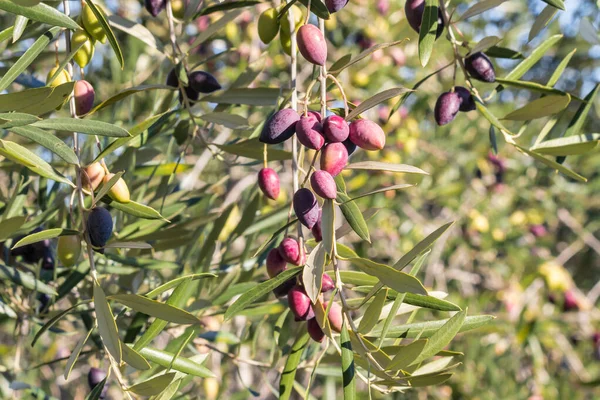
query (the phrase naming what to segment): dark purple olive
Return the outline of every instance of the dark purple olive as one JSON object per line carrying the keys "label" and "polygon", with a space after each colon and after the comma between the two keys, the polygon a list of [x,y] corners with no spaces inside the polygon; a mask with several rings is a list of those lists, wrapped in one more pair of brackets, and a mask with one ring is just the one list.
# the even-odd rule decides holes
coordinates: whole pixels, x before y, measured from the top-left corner
{"label": "dark purple olive", "polygon": [[287,263],[285,259],[281,255],[278,249],[276,248],[269,251],[266,260],[266,265],[267,273],[270,278],[274,278],[275,277],[287,269]]}
{"label": "dark purple olive", "polygon": [[460,106],[459,111],[463,112],[467,112],[475,110],[476,108],[475,102],[473,97],[468,89],[464,87],[460,86],[456,86],[454,89],[456,94],[459,96],[460,102]]}
{"label": "dark purple olive", "polygon": [[348,138],[342,142],[346,148],[348,153],[348,156],[352,155],[356,150],[358,146],[354,143]]}
{"label": "dark purple olive", "polygon": [[461,104],[459,96],[454,92],[446,92],[439,96],[435,106],[434,115],[436,122],[440,127],[447,124],[454,120],[459,110]]}
{"label": "dark purple olive", "polygon": [[322,240],[321,220],[321,210],[319,210],[319,215],[317,223],[315,224],[311,230],[311,231],[316,242],[321,242]]}
{"label": "dark purple olive", "polygon": [[176,88],[178,87],[178,80],[177,73],[175,68],[171,69],[171,70],[167,76],[166,81],[166,85]]}
{"label": "dark purple olive", "polygon": [[221,89],[222,87],[214,76],[209,73],[202,71],[194,71],[188,75],[189,85],[195,92],[207,94]]}
{"label": "dark purple olive", "polygon": [[315,315],[311,305],[311,301],[304,289],[300,286],[296,285],[289,291],[288,296],[288,302],[289,306],[295,317],[296,321],[305,320],[313,319]]}
{"label": "dark purple olive", "polygon": [[297,217],[300,222],[309,229],[312,229],[316,224],[320,216],[320,209],[316,197],[313,192],[306,188],[301,188],[294,194],[293,203],[294,210]]}
{"label": "dark purple olive", "polygon": [[334,13],[339,11],[344,8],[347,4],[349,0],[325,0],[325,3],[327,8],[330,13]]}
{"label": "dark purple olive", "polygon": [[296,123],[300,120],[300,116],[295,110],[288,108],[276,112],[265,124],[261,133],[259,140],[264,143],[271,144],[276,144],[281,143],[292,137],[296,131]]}
{"label": "dark purple olive", "polygon": [[326,137],[329,142],[344,142],[349,136],[350,129],[346,121],[342,117],[335,115],[331,115],[324,120],[323,127],[324,133]]}
{"label": "dark purple olive", "polygon": [[145,7],[150,14],[154,17],[158,16],[160,12],[164,9],[165,9],[167,0],[145,0]]}
{"label": "dark purple olive", "polygon": [[[420,32],[423,16],[425,9],[425,0],[407,0],[405,5],[405,9],[406,17],[411,27],[418,33]],[[444,29],[444,22],[442,17],[441,10],[438,9],[438,25],[436,34],[436,38],[439,38]]]}
{"label": "dark purple olive", "polygon": [[95,207],[89,214],[87,222],[87,229],[91,243],[94,247],[103,247],[112,235],[113,225],[113,221],[109,211],[101,207]]}
{"label": "dark purple olive", "polygon": [[332,279],[329,275],[325,274],[323,274],[322,279],[321,292],[325,293],[330,291],[334,289],[335,285]]}
{"label": "dark purple olive", "polygon": [[315,341],[319,343],[323,342],[325,335],[324,333],[318,324],[316,318],[314,318],[307,321],[307,330],[311,338]]}
{"label": "dark purple olive", "polygon": [[274,170],[270,168],[263,168],[259,171],[258,178],[258,184],[261,190],[265,196],[275,201],[279,196],[280,192],[280,182],[278,174]]}
{"label": "dark purple olive", "polygon": [[475,79],[485,82],[491,83],[495,82],[496,78],[495,70],[493,65],[491,61],[484,53],[479,52],[472,55],[465,59],[465,67],[470,76]]}

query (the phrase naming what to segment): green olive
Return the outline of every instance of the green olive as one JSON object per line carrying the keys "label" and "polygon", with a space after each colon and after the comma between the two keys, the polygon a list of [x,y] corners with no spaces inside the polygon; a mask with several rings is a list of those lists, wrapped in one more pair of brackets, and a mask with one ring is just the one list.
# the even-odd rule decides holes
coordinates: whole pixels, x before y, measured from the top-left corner
{"label": "green olive", "polygon": [[[108,193],[111,198],[116,201],[120,203],[130,203],[130,195],[128,187],[126,183],[123,178],[119,178],[117,182],[112,186]],[[105,175],[103,180],[105,184],[115,175],[112,173],[108,173],[110,174]]]}
{"label": "green olive", "polygon": [[[105,32],[99,20],[93,12],[91,8],[86,3],[83,8],[81,14],[81,19],[84,27],[87,32],[90,36],[96,40],[100,41],[102,43],[106,43],[107,37]],[[105,17],[106,15],[104,11],[99,5],[95,4],[96,7]]]}
{"label": "green olive", "polygon": [[87,66],[93,57],[94,53],[94,48],[93,39],[83,30],[78,30],[73,33],[71,40],[71,48],[76,48],[80,46],[80,48],[74,56],[73,59],[82,69]]}
{"label": "green olive", "polygon": [[277,19],[278,11],[274,8],[269,8],[263,12],[260,16],[258,20],[258,31],[259,37],[263,43],[268,44],[276,37],[280,27],[280,23]]}
{"label": "green olive", "polygon": [[56,66],[50,70],[47,76],[47,77],[46,81],[48,86],[53,87],[53,88],[69,82],[71,81],[71,78],[67,70],[63,69],[56,77],[52,82],[49,82],[49,81],[59,68],[59,66]]}
{"label": "green olive", "polygon": [[57,255],[63,266],[67,267],[71,267],[75,265],[80,256],[81,252],[81,238],[77,235],[71,235],[69,236],[60,236],[58,240],[57,251]]}

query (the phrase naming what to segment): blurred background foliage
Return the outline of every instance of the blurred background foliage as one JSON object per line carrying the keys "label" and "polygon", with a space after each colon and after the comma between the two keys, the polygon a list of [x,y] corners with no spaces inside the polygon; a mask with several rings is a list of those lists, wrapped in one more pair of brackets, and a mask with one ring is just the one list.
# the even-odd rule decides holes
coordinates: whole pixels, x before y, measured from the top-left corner
{"label": "blurred background foliage", "polygon": [[[452,67],[425,82],[388,120],[395,99],[366,113],[383,125],[389,140],[384,152],[354,154],[352,160],[374,159],[417,166],[430,173],[415,188],[357,200],[361,210],[380,209],[369,221],[373,244],[359,241],[355,235],[345,238],[361,256],[382,262],[393,262],[427,235],[448,221],[456,221],[454,227],[435,244],[420,273],[425,286],[450,293],[447,299],[474,314],[494,314],[497,318],[491,326],[457,337],[451,349],[466,353],[453,379],[440,386],[412,391],[393,398],[546,399],[591,399],[600,396],[596,383],[600,375],[600,345],[593,335],[600,330],[598,299],[600,292],[600,188],[598,151],[568,158],[565,165],[589,179],[587,183],[575,182],[501,143],[495,156],[489,141],[489,123],[476,112],[459,115],[453,123],[440,128],[433,122],[433,108],[439,94],[452,88]],[[116,231],[120,240],[151,241],[155,250],[130,250],[99,263],[99,272],[114,274],[110,280],[114,292],[176,277],[181,267],[204,253],[203,265],[220,266],[220,281],[206,286],[196,302],[216,301],[213,295],[229,283],[240,293],[251,287],[252,276],[265,276],[250,255],[285,222],[291,190],[290,163],[280,163],[284,197],[277,205],[260,200],[261,217],[240,236],[235,229],[255,194],[255,174],[261,162],[237,160],[229,155],[214,157],[197,138],[182,146],[174,134],[179,119],[187,119],[183,112],[164,115],[164,123],[132,145],[106,157],[112,171],[124,170],[134,199],[153,207],[172,222],[146,221],[118,215]],[[357,102],[385,89],[400,86],[411,87],[423,77],[452,62],[452,49],[444,36],[438,40],[430,66],[422,68],[418,61],[417,37],[405,20],[402,1],[354,0],[326,23],[331,61],[377,44],[409,38],[402,44],[379,51],[339,74],[350,101]],[[561,60],[576,47],[577,51],[556,87],[583,98],[600,80],[600,44],[589,35],[589,26],[600,28],[599,2],[591,0],[569,0],[546,29],[528,44],[530,26],[546,4],[539,0],[506,2],[502,6],[458,24],[465,40],[474,43],[491,34],[502,38],[501,46],[526,54],[553,34],[565,35],[522,79],[545,84]],[[283,308],[270,301],[245,320],[224,323],[219,315],[203,317],[210,332],[202,339],[226,353],[211,352],[208,364],[218,378],[205,380],[187,395],[202,398],[250,398],[253,390],[268,398],[265,383],[276,386],[274,372],[226,362],[228,353],[269,362],[273,324]],[[213,73],[224,87],[230,87],[251,64],[264,66],[252,85],[287,89],[289,57],[283,53],[277,40],[267,47],[258,40],[255,21],[267,2],[248,8],[190,53],[190,66],[202,61],[202,69]],[[99,45],[84,77],[95,87],[97,103],[130,86],[163,83],[172,65],[166,57],[142,41],[115,29],[126,63],[121,70],[109,45]],[[75,332],[58,324],[56,334],[45,335],[34,348],[25,342],[26,369],[15,378],[59,398],[83,398],[88,390],[82,378],[88,371],[80,361],[68,382],[63,381],[61,364],[33,365],[68,356]],[[100,110],[94,118],[129,128],[153,115],[166,112],[173,103],[172,93],[156,89],[131,96]],[[204,122],[202,134],[214,144],[248,138],[269,112],[266,107],[233,106],[227,111],[245,116],[249,126],[231,130]],[[160,48],[169,48],[167,18],[151,18],[137,0],[106,1],[110,13],[144,24],[161,41]],[[15,354],[14,320],[1,316],[0,345],[0,397],[10,397],[11,368]],[[408,179],[391,173],[344,172],[349,191],[360,193],[403,182]],[[539,96],[529,91],[507,88],[488,105],[495,115],[504,115]],[[56,56],[51,45],[17,82],[28,87],[42,86]],[[0,76],[42,30],[31,23],[16,46],[3,41]],[[180,43],[188,43],[212,27],[223,14],[215,13],[178,27]],[[335,399],[338,395],[325,367],[315,378],[311,392],[315,398]],[[31,214],[62,202],[50,188],[34,202],[22,201]],[[3,161],[2,194],[6,200],[25,171],[13,171]],[[543,119],[532,122],[518,141],[529,147],[545,123]],[[596,101],[582,131],[596,133],[600,124],[600,103]],[[552,133],[557,137],[575,114],[578,104],[571,104]],[[498,77],[511,70],[520,60],[494,59]],[[299,88],[314,74],[312,66],[300,62]],[[81,158],[88,163],[97,155],[94,142],[87,140]],[[45,227],[60,226],[67,210],[62,206]],[[473,1],[452,1],[449,9],[460,15]],[[213,111],[212,103],[200,103],[193,108],[197,116]],[[160,348],[182,332],[170,332],[157,338]],[[0,27],[12,26],[15,16],[1,12]],[[477,83],[478,91],[486,96],[496,85]],[[331,105],[339,105],[338,92],[331,91]],[[228,275],[240,259],[249,261]],[[63,41],[59,42],[59,58],[65,57]],[[101,362],[89,353],[90,366]],[[78,2],[72,2],[73,14],[78,14]],[[85,273],[87,266],[82,263],[77,270]],[[101,137],[103,148],[111,141]],[[224,228],[211,236],[220,223]],[[427,310],[419,318],[427,321]]]}

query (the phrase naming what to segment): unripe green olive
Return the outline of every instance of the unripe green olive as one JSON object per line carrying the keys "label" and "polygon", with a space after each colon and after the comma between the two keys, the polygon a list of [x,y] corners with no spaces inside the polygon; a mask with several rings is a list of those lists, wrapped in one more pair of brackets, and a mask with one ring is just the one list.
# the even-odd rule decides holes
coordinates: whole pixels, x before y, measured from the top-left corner
{"label": "unripe green olive", "polygon": [[263,12],[260,16],[258,20],[258,31],[259,37],[263,43],[268,44],[276,37],[280,27],[280,24],[277,18],[278,13],[277,9],[273,8],[269,8]]}
{"label": "unripe green olive", "polygon": [[47,80],[46,81],[49,87],[56,87],[69,82],[71,81],[71,77],[68,72],[64,68],[53,81],[49,83],[48,82],[53,75],[58,71],[59,67],[60,66],[56,66],[50,70],[47,76]]}
{"label": "unripe green olive", "polygon": [[[120,203],[130,203],[130,195],[128,187],[123,178],[119,178],[115,184],[111,188],[107,194],[114,200]],[[108,173],[110,174],[105,175],[103,180],[105,184],[115,175],[112,173]]]}
{"label": "unripe green olive", "polygon": [[295,30],[298,30],[303,23],[303,14],[301,9],[297,5],[293,5],[284,16],[280,19],[281,31],[285,31],[289,35],[291,31],[291,27],[289,21],[289,13],[292,13],[295,26]]}
{"label": "unripe green olive", "polygon": [[284,52],[290,56],[291,56],[291,37],[289,31],[285,31],[282,29],[284,28],[280,29],[280,33],[279,37],[280,39],[280,43]]}
{"label": "unripe green olive", "polygon": [[73,56],[73,60],[82,68],[88,65],[93,57],[94,53],[94,48],[93,39],[83,30],[78,30],[73,33],[71,40],[71,48],[76,48],[81,46],[77,53]]}
{"label": "unripe green olive", "polygon": [[[90,36],[96,40],[100,41],[102,43],[106,43],[107,37],[105,32],[100,22],[90,7],[86,3],[83,7],[81,14],[81,19],[84,27],[87,32]],[[106,14],[100,5],[95,4],[96,8],[105,16]]]}
{"label": "unripe green olive", "polygon": [[84,168],[85,172],[82,175],[82,182],[84,188],[90,189],[95,191],[103,180],[106,174],[106,172],[104,168],[99,162],[95,162]]}
{"label": "unripe green olive", "polygon": [[57,251],[57,255],[63,266],[67,267],[71,267],[75,265],[80,256],[81,252],[81,238],[77,235],[71,235],[69,236],[60,236],[58,240]]}
{"label": "unripe green olive", "polygon": [[181,0],[169,0],[171,1],[171,5],[173,16],[178,19],[183,19],[185,14],[186,2],[187,1]]}

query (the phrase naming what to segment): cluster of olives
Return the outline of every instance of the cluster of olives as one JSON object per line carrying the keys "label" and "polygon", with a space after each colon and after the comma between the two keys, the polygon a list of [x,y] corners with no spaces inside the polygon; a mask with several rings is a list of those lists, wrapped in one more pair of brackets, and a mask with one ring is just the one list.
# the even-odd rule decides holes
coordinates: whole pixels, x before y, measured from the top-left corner
{"label": "cluster of olives", "polygon": [[[106,43],[107,37],[100,22],[87,3],[84,3],[81,14],[78,19],[83,28],[72,33],[71,42],[71,49],[80,48],[74,55],[73,60],[82,68],[86,67],[93,57],[95,48],[96,41]],[[95,92],[91,84],[87,81],[82,79],[75,83],[74,90],[76,113],[79,116],[85,115],[92,109],[95,97]],[[67,70],[62,69],[54,80],[50,82],[50,78],[56,74],[60,67],[58,64],[50,70],[47,77],[47,84],[51,87],[56,87],[65,83],[70,82],[72,78]],[[105,13],[101,6],[95,5],[99,12],[105,15]]]}
{"label": "cluster of olives", "polygon": [[[107,168],[99,162],[95,162],[84,168],[82,176],[82,187],[91,191],[97,190],[101,183],[108,183],[113,178],[115,174],[109,172]],[[114,185],[109,189],[108,194],[110,198],[120,203],[130,203],[130,193],[127,184],[121,176]]]}
{"label": "cluster of olives", "polygon": [[[296,321],[307,321],[307,328],[308,332],[313,339],[318,342],[322,342],[325,336],[316,319],[314,311],[310,299],[302,285],[302,282],[296,282],[296,278],[292,278],[273,290],[277,297],[282,297],[287,296],[288,304],[290,309],[294,315]],[[268,276],[272,279],[287,269],[287,264],[289,263],[297,266],[306,264],[306,254],[304,250],[296,239],[292,237],[286,237],[277,248],[271,249],[267,256],[266,265]],[[337,332],[341,331],[343,319],[341,307],[336,302],[332,302],[327,316],[332,329]],[[321,300],[324,293],[332,291],[335,286],[333,281],[327,274],[323,274],[322,278],[321,295]],[[326,310],[329,303],[322,303]]]}
{"label": "cluster of olives", "polygon": [[[188,80],[187,86],[183,84],[187,99],[191,102],[196,102],[201,94],[208,94],[221,89],[222,87],[214,76],[207,72],[203,71],[194,71],[190,73],[186,71],[186,75]],[[167,76],[166,85],[176,88],[179,88],[179,81],[177,72],[174,67]],[[183,105],[183,96],[181,92],[179,94],[179,100]]]}
{"label": "cluster of olives", "polygon": [[[434,115],[436,122],[439,126],[445,125],[454,120],[458,112],[468,112],[476,109],[475,101],[468,89],[460,86],[455,86],[451,91],[446,92],[439,96],[434,111]],[[472,78],[483,82],[492,83],[496,80],[495,70],[491,60],[484,54],[480,52],[471,55],[464,60],[465,69]]]}

